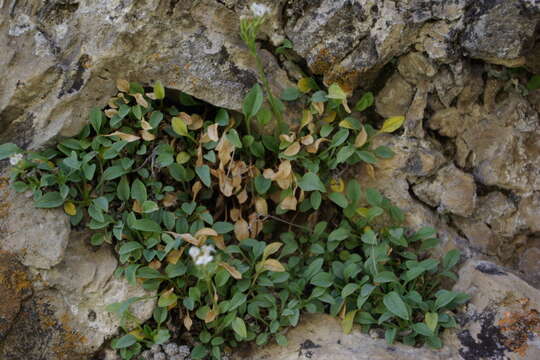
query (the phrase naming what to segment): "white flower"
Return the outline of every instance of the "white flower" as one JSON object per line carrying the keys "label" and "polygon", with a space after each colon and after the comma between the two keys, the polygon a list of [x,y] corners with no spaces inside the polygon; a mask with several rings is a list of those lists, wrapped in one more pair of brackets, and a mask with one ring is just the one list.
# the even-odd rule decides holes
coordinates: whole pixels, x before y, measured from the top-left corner
{"label": "white flower", "polygon": [[210,254],[216,251],[215,250],[214,246],[210,245],[204,245],[200,248],[194,246],[189,249],[189,254],[192,258],[196,265],[205,265],[211,262],[215,258]]}
{"label": "white flower", "polygon": [[17,153],[19,154],[15,154],[11,156],[10,156],[9,160],[11,165],[15,166],[16,165],[23,159],[23,154],[21,153]]}
{"label": "white flower", "polygon": [[254,16],[259,17],[261,17],[269,13],[270,12],[270,8],[263,4],[253,3],[252,3],[250,7],[250,9]]}
{"label": "white flower", "polygon": [[194,260],[200,255],[201,251],[198,247],[192,246],[189,250],[189,254],[193,259]]}

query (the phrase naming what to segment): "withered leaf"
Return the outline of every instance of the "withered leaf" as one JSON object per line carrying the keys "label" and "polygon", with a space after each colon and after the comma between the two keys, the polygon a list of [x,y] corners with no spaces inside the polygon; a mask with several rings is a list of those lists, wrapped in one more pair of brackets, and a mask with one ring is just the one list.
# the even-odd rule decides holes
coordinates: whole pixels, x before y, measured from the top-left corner
{"label": "withered leaf", "polygon": [[120,138],[120,139],[124,141],[131,142],[136,141],[140,139],[140,137],[135,135],[129,134],[123,132],[117,131],[116,131],[112,133],[104,136],[108,137],[112,136],[116,136]]}
{"label": "withered leaf", "polygon": [[218,265],[222,267],[229,272],[229,273],[234,279],[238,280],[242,279],[242,276],[240,272],[235,268],[231,265],[227,263],[223,262],[219,262]]}
{"label": "withered leaf", "polygon": [[236,237],[238,241],[242,241],[248,238],[249,238],[249,226],[246,220],[245,220],[241,218],[235,222],[234,227],[234,232]]}
{"label": "withered leaf", "polygon": [[275,272],[285,272],[286,270],[284,267],[278,260],[274,259],[266,259],[263,263],[263,268],[270,271]]}
{"label": "withered leaf", "polygon": [[117,89],[122,92],[127,93],[129,92],[129,83],[127,80],[123,79],[118,79],[116,82]]}

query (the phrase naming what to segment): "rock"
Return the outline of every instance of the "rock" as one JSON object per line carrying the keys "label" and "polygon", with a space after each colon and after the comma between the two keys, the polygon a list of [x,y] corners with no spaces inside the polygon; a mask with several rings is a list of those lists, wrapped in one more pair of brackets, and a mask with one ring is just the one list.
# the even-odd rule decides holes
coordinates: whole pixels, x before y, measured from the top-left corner
{"label": "rock", "polygon": [[4,213],[0,215],[0,250],[15,253],[23,265],[41,269],[48,269],[57,264],[62,260],[68,242],[70,231],[69,219],[64,213],[62,209],[35,209],[32,199],[20,194],[16,194],[13,190],[9,189],[4,185],[0,190],[0,196],[6,208]]}
{"label": "rock", "polygon": [[387,82],[384,87],[377,95],[375,104],[377,113],[383,117],[400,116],[405,114],[409,106],[414,95],[414,89],[402,76],[397,73],[395,73]]}
{"label": "rock", "polygon": [[400,344],[387,345],[384,339],[374,339],[370,336],[355,329],[348,335],[344,335],[339,321],[327,315],[303,315],[300,324],[287,333],[288,343],[286,347],[275,345],[269,345],[261,348],[256,346],[250,351],[235,353],[231,359],[236,360],[244,359],[257,360],[269,359],[276,360],[299,360],[303,359],[320,360],[330,359],[335,360],[384,360],[388,359],[413,360],[419,359],[426,360],[444,359],[451,360],[460,359],[450,347],[445,347],[439,351],[430,350],[426,348],[416,348]]}
{"label": "rock", "polygon": [[[76,134],[87,120],[88,112],[91,107],[105,103],[114,92],[115,80],[122,78],[150,85],[156,80],[161,80],[167,88],[183,91],[215,105],[237,110],[241,108],[243,97],[256,81],[255,63],[238,36],[239,16],[218,1],[206,0],[191,2],[165,2],[154,0],[143,3],[137,1],[103,0],[88,2],[46,2],[32,0],[24,3],[4,4],[0,16],[0,47],[7,50],[0,53],[0,74],[4,80],[0,96],[0,124],[3,128],[0,143],[13,140],[24,147],[41,146],[57,135],[70,136]],[[289,86],[285,72],[278,67],[274,58],[265,56],[268,74],[276,90]]]}
{"label": "rock", "polygon": [[540,231],[540,192],[536,192],[530,196],[526,197],[521,200],[519,204],[519,208],[520,218],[523,224],[532,231],[536,232]]}
{"label": "rock", "polygon": [[[23,307],[0,350],[0,358],[8,360],[24,358],[29,360],[48,359],[64,359],[68,360],[89,355],[98,350],[105,340],[116,334],[120,320],[106,310],[106,306],[112,303],[126,300],[132,297],[151,295],[138,286],[130,286],[125,279],[117,279],[112,276],[117,266],[117,260],[109,247],[105,246],[95,249],[88,244],[88,236],[74,232],[71,237],[64,258],[61,263],[49,270],[41,270],[34,275],[33,283],[36,293]],[[142,321],[150,319],[155,303],[155,298],[133,304],[129,310]]]}
{"label": "rock", "polygon": [[436,179],[432,182],[426,181],[414,186],[413,191],[421,200],[430,205],[436,207],[438,212],[443,213],[448,212],[462,216],[471,216],[476,206],[476,186],[473,177],[457,168],[452,164],[438,171]]}
{"label": "rock", "polygon": [[537,246],[533,247],[528,247],[520,254],[519,259],[518,268],[522,273],[523,278],[527,280],[529,283],[537,288],[540,288],[540,247]]}
{"label": "rock", "polygon": [[417,84],[418,82],[434,76],[437,70],[433,63],[420,52],[411,52],[404,56],[400,57],[398,65],[398,70],[405,80],[412,83]]}
{"label": "rock", "polygon": [[439,110],[430,118],[428,123],[430,128],[438,131],[441,135],[449,137],[455,137],[463,131],[463,127],[465,123],[464,116],[456,107],[450,107]]}
{"label": "rock", "polygon": [[471,57],[485,60],[485,61],[512,67],[525,64],[524,55],[533,47],[535,31],[540,15],[538,8],[528,7],[523,2],[511,2],[500,0],[483,2],[473,2],[467,11],[465,20],[467,24],[462,39],[463,47]]}
{"label": "rock", "polygon": [[0,301],[0,343],[6,337],[10,329],[20,310],[22,303],[32,294],[32,287],[25,269],[15,258],[12,254],[5,252],[0,252],[0,294],[2,294]]}
{"label": "rock", "polygon": [[538,346],[540,333],[540,290],[534,288],[505,269],[491,262],[476,260],[470,260],[459,270],[459,282],[454,286],[454,290],[469,293],[471,299],[460,319],[461,327],[456,334],[452,334],[447,342],[458,347],[460,357],[465,360],[488,359],[540,359],[540,346]]}

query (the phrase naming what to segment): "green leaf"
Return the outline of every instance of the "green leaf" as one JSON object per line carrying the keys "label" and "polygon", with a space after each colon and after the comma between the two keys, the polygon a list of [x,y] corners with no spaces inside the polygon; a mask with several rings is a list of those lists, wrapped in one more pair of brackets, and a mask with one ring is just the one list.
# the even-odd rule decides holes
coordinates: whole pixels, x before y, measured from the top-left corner
{"label": "green leaf", "polygon": [[90,112],[90,122],[95,131],[98,135],[101,128],[103,120],[103,113],[102,113],[100,108],[98,107],[93,107]]}
{"label": "green leaf", "polygon": [[372,188],[368,188],[367,190],[366,188],[366,199],[369,204],[373,206],[379,206],[382,204],[383,198],[381,194],[376,190]]}
{"label": "green leaf", "polygon": [[22,148],[21,150],[16,144],[10,143],[7,143],[0,145],[0,160],[3,160],[15,154],[22,152]]}
{"label": "green leaf", "polygon": [[532,91],[540,88],[540,75],[535,75],[531,77],[527,84],[527,89],[530,91]]}
{"label": "green leaf", "polygon": [[177,134],[181,136],[189,136],[187,125],[183,119],[179,117],[173,117],[171,121],[173,131]]}
{"label": "green leaf", "polygon": [[155,99],[160,100],[165,98],[165,89],[161,82],[159,80],[155,82],[153,89],[153,91]]}
{"label": "green leaf", "polygon": [[237,131],[234,129],[229,129],[226,136],[229,141],[237,148],[242,148],[243,146]]}
{"label": "green leaf", "polygon": [[107,181],[115,179],[125,174],[126,172],[121,166],[115,165],[116,166],[111,166],[107,168],[104,172],[102,176],[103,179]]}
{"label": "green leaf", "polygon": [[276,343],[279,345],[284,347],[287,346],[288,342],[287,337],[282,334],[277,334],[276,337]]}
{"label": "green leaf", "polygon": [[349,237],[350,235],[350,230],[346,228],[341,227],[339,228],[334,230],[329,234],[328,239],[329,242],[334,241],[341,241]]}
{"label": "green leaf", "polygon": [[135,241],[131,241],[124,244],[120,247],[119,252],[120,255],[124,255],[136,250],[141,249],[143,249],[143,246],[139,243]]}
{"label": "green leaf", "polygon": [[357,204],[361,197],[361,189],[360,185],[357,180],[352,179],[348,181],[346,189],[347,196],[353,205]]}
{"label": "green leaf", "polygon": [[395,274],[389,271],[382,271],[375,275],[373,281],[375,283],[382,283],[395,282],[399,282],[399,281]]}
{"label": "green leaf", "polygon": [[442,263],[445,270],[448,270],[455,266],[459,261],[460,259],[460,251],[456,249],[452,249],[454,250],[451,250],[445,255],[443,259],[443,263]]}
{"label": "green leaf", "polygon": [[374,97],[372,92],[366,92],[355,105],[354,109],[359,112],[363,111],[374,104]]}
{"label": "green leaf", "polygon": [[378,157],[384,159],[388,159],[392,158],[395,154],[389,147],[385,146],[379,146],[374,150],[374,154]]}
{"label": "green leaf", "polygon": [[213,229],[219,234],[225,234],[230,232],[234,230],[234,226],[232,223],[226,222],[217,222],[213,224]]}
{"label": "green leaf", "polygon": [[313,209],[318,210],[320,206],[322,201],[322,197],[320,192],[318,191],[313,191],[310,196],[310,201],[313,208]]}
{"label": "green leaf", "polygon": [[372,230],[370,229],[368,229],[362,234],[361,238],[362,242],[363,242],[370,245],[377,245],[377,237],[376,233]]}
{"label": "green leaf", "polygon": [[164,294],[163,294],[159,297],[158,304],[159,307],[167,307],[177,302],[178,297],[177,296],[174,292],[168,292]]}
{"label": "green leaf", "polygon": [[239,317],[237,317],[233,320],[232,324],[232,328],[239,337],[243,339],[248,337],[247,336],[247,331],[246,326],[243,319]]}
{"label": "green leaf", "polygon": [[359,158],[363,161],[370,164],[374,164],[377,163],[377,159],[374,154],[368,151],[363,150],[361,151],[357,151],[356,153]]}
{"label": "green leaf", "polygon": [[444,307],[454,300],[458,294],[459,293],[451,291],[445,290],[439,290],[436,295],[436,299],[434,304],[434,308],[437,310]]}
{"label": "green leaf", "polygon": [[137,341],[136,337],[130,334],[126,334],[114,342],[113,348],[117,349],[121,349],[126,348],[136,343]]}
{"label": "green leaf", "polygon": [[123,176],[119,183],[117,187],[117,195],[120,200],[124,201],[128,201],[130,196],[130,188],[129,183],[126,176]]}
{"label": "green leaf", "polygon": [[323,193],[327,191],[324,185],[320,179],[316,174],[311,172],[307,172],[298,182],[298,186],[303,190],[306,191],[319,191]]}
{"label": "green leaf", "polygon": [[203,165],[195,168],[195,171],[198,176],[202,182],[206,187],[211,187],[211,180],[210,169],[208,165]]}
{"label": "green leaf", "polygon": [[327,98],[331,99],[335,99],[342,100],[346,99],[346,95],[345,93],[340,86],[336,83],[333,83],[328,89],[328,93]]}
{"label": "green leaf", "polygon": [[269,124],[272,119],[272,113],[270,109],[266,107],[264,107],[258,112],[257,117],[258,122],[263,126]]}
{"label": "green leaf", "polygon": [[261,195],[265,194],[269,189],[272,183],[272,180],[268,179],[266,179],[263,175],[259,175],[254,179],[254,183],[256,191]]}
{"label": "green leaf", "polygon": [[153,201],[147,201],[149,200],[142,202],[142,207],[143,213],[151,213],[159,210],[159,208],[157,204]]}
{"label": "green leaf", "polygon": [[421,335],[425,336],[430,337],[434,335],[433,331],[424,323],[416,323],[411,326],[414,331]]}
{"label": "green leaf", "polygon": [[247,94],[244,100],[243,107],[243,113],[246,118],[249,119],[254,116],[258,113],[262,105],[264,97],[262,89],[259,84],[255,84],[251,90]]}
{"label": "green leaf", "polygon": [[383,303],[387,309],[389,311],[395,315],[405,320],[409,320],[409,315],[407,306],[398,293],[393,291],[383,297]]}
{"label": "green leaf", "polygon": [[148,232],[161,232],[161,228],[158,223],[150,219],[138,219],[133,222],[133,223],[131,227],[135,230],[143,231]]}
{"label": "green leaf", "polygon": [[394,343],[397,332],[398,329],[395,327],[391,327],[393,328],[387,328],[385,332],[385,339],[388,345],[392,345]]}
{"label": "green leaf", "polygon": [[343,193],[335,192],[334,192],[329,195],[329,199],[336,204],[342,208],[346,208],[348,205],[349,204],[347,199]]}
{"label": "green leaf", "polygon": [[137,179],[132,183],[131,190],[131,198],[138,201],[138,202],[142,204],[143,202],[147,200],[147,192],[145,184],[139,179]]}
{"label": "green leaf", "polygon": [[330,287],[333,283],[333,275],[327,272],[321,272],[313,276],[313,277],[310,282],[312,285],[326,288]]}
{"label": "green leaf", "polygon": [[182,92],[180,92],[179,99],[180,103],[185,106],[195,106],[200,104],[200,102],[196,101],[192,96],[186,93]]}
{"label": "green leaf", "polygon": [[190,355],[193,360],[198,360],[202,359],[206,357],[208,353],[208,350],[204,345],[198,344],[192,350]]}
{"label": "green leaf", "polygon": [[296,87],[288,87],[290,88],[286,88],[281,95],[281,99],[285,101],[293,101],[298,99],[302,94]]}
{"label": "green leaf", "polygon": [[434,332],[437,326],[438,322],[438,314],[434,312],[429,312],[425,314],[425,316],[424,321],[429,329],[433,332]]}
{"label": "green leaf", "polygon": [[227,110],[221,108],[217,111],[216,116],[214,122],[219,124],[221,126],[227,126],[229,123],[229,114]]}
{"label": "green leaf", "polygon": [[346,161],[348,159],[355,153],[356,149],[354,146],[345,146],[341,148],[338,152],[336,156],[337,164],[342,163]]}
{"label": "green leaf", "polygon": [[360,286],[358,284],[354,283],[349,283],[342,289],[341,293],[341,297],[344,298],[352,294],[358,290]]}
{"label": "green leaf", "polygon": [[46,193],[40,198],[35,202],[34,206],[38,208],[55,208],[60,206],[64,203],[64,199],[59,192],[49,192],[47,193]]}
{"label": "green leaf", "polygon": [[96,168],[96,164],[83,164],[82,168],[84,175],[87,180],[92,180],[94,176]]}

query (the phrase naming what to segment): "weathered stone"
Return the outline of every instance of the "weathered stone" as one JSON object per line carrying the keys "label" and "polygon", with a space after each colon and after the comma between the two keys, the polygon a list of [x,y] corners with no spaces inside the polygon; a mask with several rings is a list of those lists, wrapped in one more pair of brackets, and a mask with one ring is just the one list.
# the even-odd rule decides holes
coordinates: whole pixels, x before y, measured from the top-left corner
{"label": "weathered stone", "polygon": [[0,197],[3,201],[4,211],[0,216],[0,250],[10,252],[16,255],[24,265],[42,269],[48,269],[57,264],[62,260],[68,242],[70,231],[70,226],[68,218],[61,209],[35,209],[32,199],[4,187],[0,189]]}
{"label": "weathered stone", "polygon": [[376,105],[376,110],[381,116],[386,117],[405,115],[409,106],[414,95],[414,89],[403,77],[396,73],[387,81],[384,88],[377,94],[375,105]]}
{"label": "weathered stone", "polygon": [[454,290],[468,293],[472,297],[460,319],[461,327],[456,334],[449,334],[452,340],[447,339],[447,343],[453,343],[458,348],[460,357],[465,360],[488,359],[526,359],[531,360],[540,358],[540,349],[538,345],[540,333],[540,290],[534,288],[505,269],[487,261],[470,260],[459,270],[459,282],[454,286]]}
{"label": "weathered stone", "polygon": [[388,359],[413,360],[419,359],[426,360],[444,359],[453,360],[459,359],[457,353],[447,346],[439,351],[430,350],[426,348],[416,348],[400,344],[387,345],[384,339],[374,339],[370,336],[355,329],[348,335],[343,334],[340,323],[337,319],[326,315],[304,315],[298,327],[291,329],[287,334],[288,344],[285,348],[277,345],[271,345],[260,348],[254,348],[250,351],[239,352],[232,357],[236,360],[244,359],[257,360],[269,359],[276,360],[302,360],[306,359],[317,360],[348,360],[352,359],[359,360],[384,360]]}
{"label": "weathered stone", "polygon": [[6,337],[20,309],[23,302],[32,292],[31,284],[25,269],[15,258],[12,254],[5,252],[0,252],[0,339],[0,343]]}
{"label": "weathered stone", "polygon": [[457,108],[453,107],[448,107],[450,108],[445,108],[438,111],[430,118],[428,124],[431,129],[436,130],[442,135],[449,137],[455,137],[462,132],[465,124],[464,116]]}
{"label": "weathered stone", "polygon": [[[4,129],[0,137],[0,143],[10,139],[24,146],[37,147],[57,135],[70,136],[76,134],[87,120],[88,110],[93,106],[104,104],[114,92],[115,80],[119,78],[150,84],[160,79],[166,87],[181,90],[216,105],[240,110],[244,94],[256,81],[255,61],[251,57],[238,36],[239,16],[224,5],[212,0],[169,2],[154,0],[142,3],[137,1],[101,0],[90,2],[53,2],[29,1],[22,3],[3,2],[0,14],[0,47],[5,50],[0,55],[0,71],[3,81],[0,97],[0,125]],[[266,68],[276,90],[289,86],[285,72],[279,69],[273,57],[265,56]]]}
{"label": "weathered stone", "polygon": [[[117,261],[110,248],[105,245],[96,250],[88,244],[88,236],[74,232],[71,238],[62,262],[49,270],[41,270],[35,274],[33,281],[36,293],[24,306],[7,336],[0,351],[0,358],[8,360],[22,358],[30,360],[48,359],[53,360],[67,360],[83,358],[98,350],[104,341],[116,333],[119,325],[119,319],[106,310],[107,305],[134,297],[151,295],[138,286],[129,286],[126,280],[114,278],[113,273],[117,266]],[[135,303],[131,308],[132,313],[143,321],[150,319],[155,303],[155,298]]]}
{"label": "weathered stone", "polygon": [[403,78],[412,83],[417,84],[418,82],[434,76],[436,73],[436,68],[431,61],[427,58],[420,52],[413,52],[401,57],[398,64],[398,69]]}
{"label": "weathered stone", "polygon": [[522,273],[523,278],[527,280],[529,283],[537,288],[540,288],[540,247],[527,247],[519,256],[518,268]]}
{"label": "weathered stone", "polygon": [[413,191],[421,200],[430,205],[436,207],[438,212],[443,213],[448,212],[462,216],[471,216],[476,206],[476,186],[473,177],[457,168],[452,164],[439,170],[436,179],[432,182],[426,181],[414,186]]}
{"label": "weathered stone", "polygon": [[510,66],[524,65],[525,61],[523,57],[531,47],[534,42],[535,29],[538,23],[540,13],[538,8],[528,7],[522,2],[516,2],[500,0],[472,2],[466,14],[465,22],[468,23],[462,38],[463,47],[471,57],[483,59],[488,62]]}

